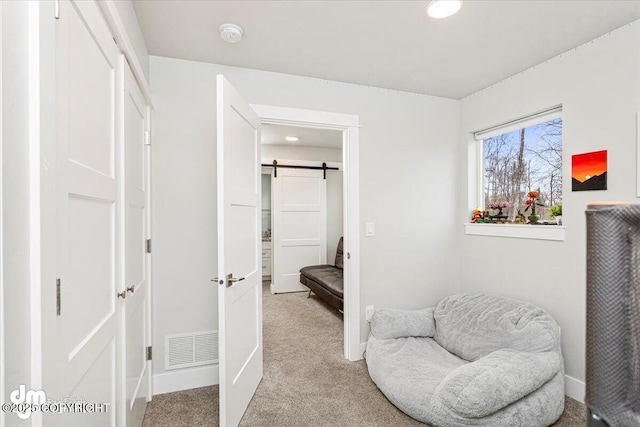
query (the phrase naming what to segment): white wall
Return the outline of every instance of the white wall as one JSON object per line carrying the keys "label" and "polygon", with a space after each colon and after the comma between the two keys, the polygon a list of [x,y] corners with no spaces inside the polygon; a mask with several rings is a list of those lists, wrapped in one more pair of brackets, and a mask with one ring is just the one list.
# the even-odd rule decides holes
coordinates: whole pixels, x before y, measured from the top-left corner
{"label": "white wall", "polygon": [[[30,324],[30,244],[29,201],[30,197],[29,160],[29,122],[28,41],[29,31],[28,2],[3,2],[1,28],[2,34],[2,163],[2,219],[3,293],[5,328],[5,343],[3,347],[5,359],[5,398],[21,384],[26,384],[28,389],[31,381],[30,370]],[[21,421],[13,414],[5,414],[6,426],[29,425],[29,421]]]}
{"label": "white wall", "polygon": [[[215,75],[222,72],[250,103],[300,108],[360,115],[360,201],[361,221],[376,222],[376,236],[365,238],[361,224],[361,341],[366,341],[369,326],[364,319],[365,305],[418,308],[434,304],[449,293],[456,280],[458,264],[454,238],[457,219],[452,213],[456,208],[459,132],[459,102],[445,99],[281,74],[151,56],[150,61],[150,78],[155,110],[153,123],[154,271],[154,344],[162,346],[164,334],[216,328],[216,295],[208,280],[215,275],[215,117]],[[162,350],[158,350],[156,372],[163,370]]]}
{"label": "white wall", "polygon": [[[343,235],[343,175],[342,170],[329,170],[327,173],[327,264],[334,264],[338,241]],[[286,145],[266,145],[262,144],[262,154],[263,164],[269,161],[282,159],[291,160],[311,161],[320,162],[337,162],[342,163],[342,150],[340,149],[309,147],[298,147]]]}
{"label": "white wall", "polygon": [[178,73],[174,69],[158,65],[158,60],[154,58],[150,81],[153,95],[152,191],[153,257],[153,319],[154,373],[164,372],[164,335],[217,330],[217,287],[209,280],[216,276],[217,263],[216,240],[216,181],[215,76],[205,67],[190,67],[188,72]]}
{"label": "white wall", "polygon": [[114,3],[133,47],[134,52],[146,77],[147,81],[149,78],[149,55],[145,40],[139,25],[137,17],[131,0],[115,0]]}
{"label": "white wall", "polygon": [[[461,279],[456,289],[460,291],[498,293],[526,300],[545,308],[556,318],[562,328],[562,341],[567,375],[585,381],[585,208],[588,202],[600,200],[624,200],[636,202],[636,113],[640,108],[640,24],[632,24],[462,100],[462,141],[458,145],[461,191],[459,195],[457,224]],[[472,208],[467,202],[467,147],[471,140],[470,132],[558,104],[563,104],[563,219],[566,229],[566,240],[562,242],[471,236],[464,235],[462,223],[467,222]],[[607,149],[609,158],[608,191],[571,192],[571,154]]]}

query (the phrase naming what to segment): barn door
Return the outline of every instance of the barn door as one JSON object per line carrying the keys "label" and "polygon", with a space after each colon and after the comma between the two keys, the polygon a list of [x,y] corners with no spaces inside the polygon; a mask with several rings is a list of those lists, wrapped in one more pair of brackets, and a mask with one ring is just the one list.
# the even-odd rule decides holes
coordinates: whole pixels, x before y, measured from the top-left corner
{"label": "barn door", "polygon": [[299,282],[299,269],[311,265],[326,264],[327,224],[326,179],[323,178],[323,171],[318,170],[278,168],[276,177],[272,177],[273,254],[272,292],[277,293],[304,291],[309,289]]}

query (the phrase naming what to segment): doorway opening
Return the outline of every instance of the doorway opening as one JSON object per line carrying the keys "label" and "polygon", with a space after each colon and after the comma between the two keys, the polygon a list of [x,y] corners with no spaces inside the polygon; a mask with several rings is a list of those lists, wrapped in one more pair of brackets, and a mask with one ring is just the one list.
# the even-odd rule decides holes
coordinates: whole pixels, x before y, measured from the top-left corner
{"label": "doorway opening", "polygon": [[[344,293],[344,357],[352,361],[362,359],[362,345],[360,341],[360,307],[359,236],[359,118],[355,115],[260,105],[251,105],[259,117],[264,128],[269,129],[270,124],[276,126],[270,130],[286,132],[297,128],[299,132],[306,132],[310,135],[322,131],[333,131],[337,137],[333,144],[341,149],[341,162],[333,162],[342,165],[342,226],[344,265],[343,269]],[[332,242],[327,238],[324,250],[326,256],[329,249],[337,248],[337,242]],[[281,159],[268,159],[269,150],[274,151],[268,148],[262,156],[264,160],[276,160],[282,164]],[[317,161],[307,161],[307,166],[317,166]],[[295,160],[298,165],[304,166],[301,159],[285,159],[286,160]]]}
{"label": "doorway opening", "polygon": [[299,270],[311,266],[324,266],[323,271],[332,270],[332,282],[326,281],[325,294],[321,290],[315,293],[342,313],[342,261],[339,268],[335,266],[337,245],[343,234],[342,132],[336,130],[314,129],[280,125],[261,125],[262,146],[262,257],[263,283],[268,284],[272,294],[309,291],[309,287],[301,283]]}

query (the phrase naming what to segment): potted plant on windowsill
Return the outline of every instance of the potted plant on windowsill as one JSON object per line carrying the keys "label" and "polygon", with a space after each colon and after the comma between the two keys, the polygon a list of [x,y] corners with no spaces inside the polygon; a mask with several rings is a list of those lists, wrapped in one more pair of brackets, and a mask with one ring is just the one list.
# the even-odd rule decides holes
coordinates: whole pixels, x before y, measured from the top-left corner
{"label": "potted plant on windowsill", "polygon": [[558,225],[562,225],[562,203],[558,204],[560,205],[550,207],[551,214],[551,218],[556,220],[558,224]]}
{"label": "potted plant on windowsill", "polygon": [[540,195],[538,191],[530,191],[527,196],[528,198],[525,203],[526,203],[527,207],[531,207],[531,213],[528,218],[530,224],[536,224],[540,218],[536,213],[535,206],[536,208],[536,202]]}
{"label": "potted plant on windowsill", "polygon": [[511,203],[503,201],[501,202],[493,202],[488,204],[488,208],[499,211],[494,215],[493,214],[493,218],[499,218],[497,219],[507,218],[507,216],[503,214],[503,209],[507,208],[511,205],[509,204]]}

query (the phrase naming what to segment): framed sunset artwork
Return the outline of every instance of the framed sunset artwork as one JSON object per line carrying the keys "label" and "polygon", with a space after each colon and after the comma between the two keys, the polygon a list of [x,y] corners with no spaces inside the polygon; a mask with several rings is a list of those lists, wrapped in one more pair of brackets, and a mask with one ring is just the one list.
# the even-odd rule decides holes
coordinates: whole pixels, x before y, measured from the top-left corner
{"label": "framed sunset artwork", "polygon": [[607,150],[593,152],[573,155],[572,158],[572,191],[607,190]]}

